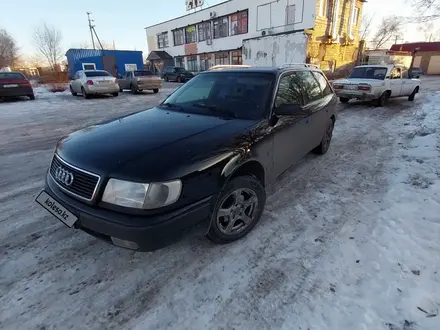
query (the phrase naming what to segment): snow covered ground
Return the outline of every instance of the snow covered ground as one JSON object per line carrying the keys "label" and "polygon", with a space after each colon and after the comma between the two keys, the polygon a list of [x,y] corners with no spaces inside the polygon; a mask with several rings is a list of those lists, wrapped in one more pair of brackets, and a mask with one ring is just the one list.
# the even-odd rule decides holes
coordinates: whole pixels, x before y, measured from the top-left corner
{"label": "snow covered ground", "polygon": [[330,152],[323,157],[311,155],[281,178],[272,189],[262,221],[245,239],[227,246],[217,246],[204,239],[202,230],[194,231],[179,243],[154,253],[139,253],[116,248],[78,231],[69,230],[32,201],[43,185],[44,173],[49,163],[55,141],[64,134],[99,121],[140,110],[156,103],[172,90],[173,83],[159,94],[131,95],[125,92],[117,98],[106,97],[88,100],[61,94],[49,97],[38,95],[36,101],[0,102],[0,257],[0,329],[200,329],[397,330],[440,329],[440,105],[439,78],[428,78],[422,83],[425,90],[413,104],[403,99],[393,100],[384,109],[362,104],[340,105],[340,112]]}

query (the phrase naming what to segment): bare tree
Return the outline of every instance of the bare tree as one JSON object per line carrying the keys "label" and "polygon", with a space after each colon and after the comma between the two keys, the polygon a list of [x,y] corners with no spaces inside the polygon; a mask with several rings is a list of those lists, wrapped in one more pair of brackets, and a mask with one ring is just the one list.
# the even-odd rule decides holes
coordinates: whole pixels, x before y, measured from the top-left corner
{"label": "bare tree", "polygon": [[402,24],[399,18],[394,16],[389,17],[385,17],[382,21],[377,30],[373,38],[372,44],[374,49],[379,49],[385,45],[393,38],[401,38],[402,35],[401,30],[401,26]]}
{"label": "bare tree", "polygon": [[416,13],[418,13],[417,15],[405,18],[406,22],[411,23],[417,23],[430,22],[436,20],[440,18],[440,0],[409,0]]}
{"label": "bare tree", "polygon": [[374,17],[374,14],[363,13],[360,29],[360,39],[362,40],[366,40],[368,37],[371,31],[371,29]]}
{"label": "bare tree", "polygon": [[63,58],[63,54],[61,48],[61,44],[62,36],[60,31],[54,27],[50,26],[44,23],[34,30],[34,40],[38,51],[44,58],[48,63],[50,67],[54,70],[56,66]]}
{"label": "bare tree", "polygon": [[17,61],[18,57],[18,48],[15,41],[12,37],[6,30],[0,28],[0,68],[8,66],[13,66],[16,61]]}
{"label": "bare tree", "polygon": [[[115,48],[115,47],[114,43],[103,41],[101,43],[103,47],[104,50],[114,50]],[[78,44],[79,48],[86,49],[91,49],[93,48],[90,42],[88,41],[83,41]],[[99,44],[98,47],[99,49]]]}

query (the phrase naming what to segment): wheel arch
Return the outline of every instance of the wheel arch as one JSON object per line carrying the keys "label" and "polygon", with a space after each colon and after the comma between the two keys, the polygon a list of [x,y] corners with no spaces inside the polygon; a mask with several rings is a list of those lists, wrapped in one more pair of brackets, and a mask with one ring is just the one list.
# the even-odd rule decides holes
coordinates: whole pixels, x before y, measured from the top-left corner
{"label": "wheel arch", "polygon": [[236,177],[240,176],[249,175],[254,177],[259,180],[264,187],[266,187],[266,183],[267,179],[266,176],[266,172],[263,165],[258,161],[254,159],[250,159],[242,163],[235,165],[231,171],[226,168],[231,164],[226,165],[223,171],[223,175],[225,176],[225,180],[222,182],[222,186],[226,185],[230,180]]}

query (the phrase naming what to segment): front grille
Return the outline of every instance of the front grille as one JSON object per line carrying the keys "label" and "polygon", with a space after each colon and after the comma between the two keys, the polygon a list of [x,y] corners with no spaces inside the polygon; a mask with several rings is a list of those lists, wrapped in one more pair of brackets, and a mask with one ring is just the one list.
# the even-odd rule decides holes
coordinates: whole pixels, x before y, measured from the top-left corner
{"label": "front grille", "polygon": [[[94,175],[74,167],[62,161],[56,156],[54,156],[50,168],[50,173],[54,181],[61,187],[68,192],[72,194],[77,197],[91,201],[93,198],[94,193],[100,179],[98,175]],[[57,178],[56,171],[60,168],[69,172],[73,175],[73,179],[70,185],[68,185],[61,180]]]}

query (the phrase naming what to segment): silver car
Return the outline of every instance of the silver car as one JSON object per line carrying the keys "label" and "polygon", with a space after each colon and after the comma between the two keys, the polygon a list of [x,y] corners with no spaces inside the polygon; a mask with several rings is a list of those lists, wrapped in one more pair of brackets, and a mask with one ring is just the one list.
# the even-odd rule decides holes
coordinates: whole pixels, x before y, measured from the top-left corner
{"label": "silver car", "polygon": [[78,94],[82,94],[83,98],[88,99],[90,95],[105,94],[110,94],[114,96],[118,96],[120,89],[115,77],[114,77],[108,72],[104,70],[81,70],[77,71],[73,79],[70,84],[70,90],[72,95],[75,96]]}

